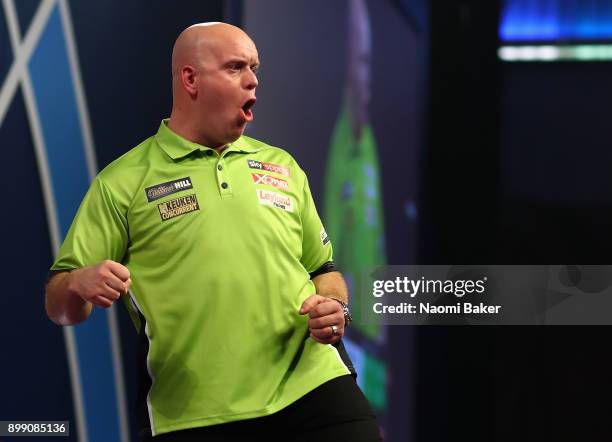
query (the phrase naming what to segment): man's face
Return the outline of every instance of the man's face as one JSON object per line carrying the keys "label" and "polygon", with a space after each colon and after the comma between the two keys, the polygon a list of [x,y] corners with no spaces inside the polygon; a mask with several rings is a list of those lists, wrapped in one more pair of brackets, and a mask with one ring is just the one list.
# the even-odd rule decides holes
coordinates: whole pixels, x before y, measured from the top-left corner
{"label": "man's face", "polygon": [[205,129],[206,145],[210,147],[218,147],[234,141],[242,135],[248,122],[253,120],[252,107],[255,103],[255,91],[258,84],[256,74],[259,64],[258,54],[254,43],[246,35],[238,34],[232,36],[216,38],[204,44],[200,59],[197,102],[201,127]]}

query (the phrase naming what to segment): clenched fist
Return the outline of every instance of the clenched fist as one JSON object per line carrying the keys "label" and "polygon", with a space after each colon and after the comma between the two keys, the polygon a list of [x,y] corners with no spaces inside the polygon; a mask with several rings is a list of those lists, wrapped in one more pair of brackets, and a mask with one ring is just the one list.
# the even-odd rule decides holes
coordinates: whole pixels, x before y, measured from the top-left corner
{"label": "clenched fist", "polygon": [[122,294],[127,294],[129,288],[131,284],[130,273],[126,267],[119,263],[109,260],[105,260],[94,266],[86,267],[72,271],[70,275],[69,291],[78,294],[82,299],[100,307],[107,308],[111,306]]}
{"label": "clenched fist", "polygon": [[308,325],[311,333],[311,337],[316,341],[323,344],[333,344],[340,340],[344,333],[345,324],[344,313],[340,304],[335,300],[317,294],[313,294],[304,301],[299,311],[300,315],[309,314],[309,318]]}

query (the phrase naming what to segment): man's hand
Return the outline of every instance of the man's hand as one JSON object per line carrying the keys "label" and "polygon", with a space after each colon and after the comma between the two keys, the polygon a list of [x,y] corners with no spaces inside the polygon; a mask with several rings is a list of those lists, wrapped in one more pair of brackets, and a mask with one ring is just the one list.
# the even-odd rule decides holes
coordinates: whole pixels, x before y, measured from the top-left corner
{"label": "man's hand", "polygon": [[122,294],[127,294],[129,288],[131,284],[130,273],[126,267],[116,262],[109,260],[105,260],[95,266],[82,268],[70,272],[69,290],[78,295],[84,300],[100,307],[107,308],[111,306]]}
{"label": "man's hand", "polygon": [[[311,333],[311,337],[316,341],[323,344],[332,344],[338,342],[344,334],[344,314],[340,303],[334,300],[317,294],[313,294],[304,301],[299,311],[300,315],[309,314],[309,318],[308,325]],[[336,328],[335,334],[332,325]]]}
{"label": "man's hand", "polygon": [[105,260],[94,266],[82,268],[70,271],[64,271],[56,274],[49,279],[46,288],[45,307],[47,314],[52,321],[59,325],[75,325],[87,319],[91,313],[94,305],[106,308],[110,307],[122,294],[127,293],[131,283],[129,270],[125,266],[110,260]]}

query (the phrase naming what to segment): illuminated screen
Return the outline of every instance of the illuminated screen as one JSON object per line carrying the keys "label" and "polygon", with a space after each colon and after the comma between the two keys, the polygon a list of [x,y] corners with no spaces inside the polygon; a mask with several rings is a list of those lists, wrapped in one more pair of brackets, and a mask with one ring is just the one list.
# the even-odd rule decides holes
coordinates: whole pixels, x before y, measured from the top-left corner
{"label": "illuminated screen", "polygon": [[503,61],[612,61],[612,2],[604,0],[504,0],[500,23],[499,35],[503,45],[498,54]]}
{"label": "illuminated screen", "polygon": [[605,0],[506,0],[503,9],[500,28],[500,38],[505,42],[527,41],[532,42],[553,42],[564,41],[569,42],[590,41],[612,41],[612,2]]}

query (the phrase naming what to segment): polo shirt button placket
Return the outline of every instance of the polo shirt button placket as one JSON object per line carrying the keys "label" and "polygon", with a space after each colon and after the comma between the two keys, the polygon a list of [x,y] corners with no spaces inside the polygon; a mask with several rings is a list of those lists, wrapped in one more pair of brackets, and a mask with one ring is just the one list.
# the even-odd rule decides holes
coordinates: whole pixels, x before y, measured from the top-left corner
{"label": "polo shirt button placket", "polygon": [[222,197],[232,197],[232,191],[224,175],[224,165],[222,164],[223,158],[222,156],[216,166],[217,172],[217,177],[220,184]]}

